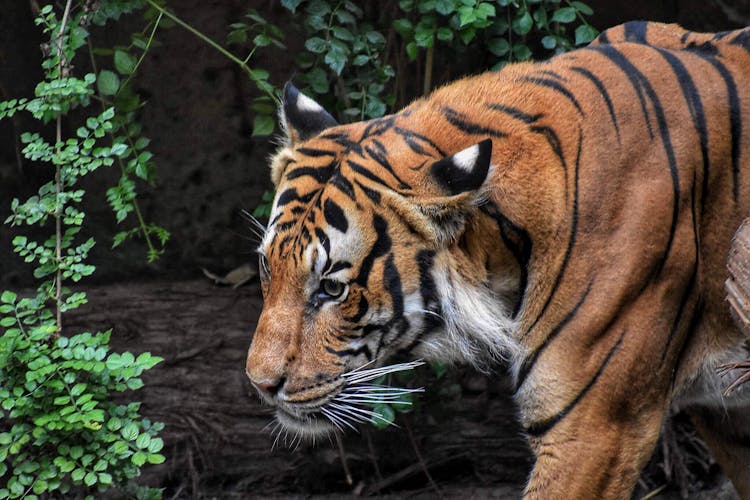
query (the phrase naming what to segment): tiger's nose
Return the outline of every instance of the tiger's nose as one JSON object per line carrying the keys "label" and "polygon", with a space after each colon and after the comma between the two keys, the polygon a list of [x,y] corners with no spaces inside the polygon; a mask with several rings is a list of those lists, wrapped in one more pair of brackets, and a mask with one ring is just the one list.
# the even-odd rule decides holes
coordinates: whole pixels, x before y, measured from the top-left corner
{"label": "tiger's nose", "polygon": [[272,397],[276,396],[286,382],[286,378],[282,376],[282,377],[271,379],[254,380],[248,373],[251,383],[261,395],[264,395],[268,397]]}

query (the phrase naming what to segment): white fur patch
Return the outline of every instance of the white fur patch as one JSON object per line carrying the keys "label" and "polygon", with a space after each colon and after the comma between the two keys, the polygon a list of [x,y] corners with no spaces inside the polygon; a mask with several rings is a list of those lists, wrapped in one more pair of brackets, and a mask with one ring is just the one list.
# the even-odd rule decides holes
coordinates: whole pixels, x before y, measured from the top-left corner
{"label": "white fur patch", "polygon": [[457,167],[467,172],[471,172],[475,166],[479,153],[479,145],[476,144],[453,155],[452,160]]}
{"label": "white fur patch", "polygon": [[319,113],[324,109],[316,102],[312,99],[301,93],[299,93],[296,103],[296,108],[301,112],[312,112]]}
{"label": "white fur patch", "polygon": [[516,365],[523,358],[524,349],[514,336],[518,326],[516,321],[510,317],[510,306],[485,286],[469,284],[450,264],[436,262],[433,276],[440,299],[444,329],[426,337],[418,353],[427,357],[453,362],[460,361],[470,363],[481,369],[488,369],[488,364],[501,359],[507,360]]}

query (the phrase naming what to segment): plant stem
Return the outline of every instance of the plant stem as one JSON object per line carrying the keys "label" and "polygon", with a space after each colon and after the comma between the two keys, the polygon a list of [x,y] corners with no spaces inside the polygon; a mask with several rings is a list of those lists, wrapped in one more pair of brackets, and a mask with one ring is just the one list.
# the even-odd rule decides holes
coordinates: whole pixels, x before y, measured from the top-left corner
{"label": "plant stem", "polygon": [[[57,162],[55,168],[55,187],[56,191],[55,222],[55,248],[57,264],[55,283],[56,282],[55,300],[56,308],[56,318],[57,330],[54,338],[59,337],[62,333],[62,271],[61,267],[62,261],[62,208],[60,204],[60,197],[62,189],[62,179],[61,164]],[[66,26],[69,18],[72,0],[67,0],[57,39],[58,61],[58,79],[62,80],[64,67],[63,40]],[[58,113],[56,121],[56,154],[59,158],[61,152],[62,134],[62,113]]]}
{"label": "plant stem", "polygon": [[[150,237],[148,227],[142,215],[139,203],[137,198],[133,198],[131,202],[134,208],[140,229],[148,248],[148,253],[149,257],[158,253]],[[130,79],[135,72],[148,51],[150,47],[157,28],[162,17],[161,12],[152,31],[145,49],[134,69],[120,88],[122,88]],[[90,39],[87,40],[92,69],[94,73],[98,73]],[[117,160],[121,170],[122,176],[126,175],[126,169],[121,156]],[[98,95],[102,111],[105,111],[105,97],[99,93]],[[134,144],[127,130],[125,135],[133,151],[135,151]],[[109,136],[114,140],[114,135],[110,132]]]}
{"label": "plant stem", "polygon": [[163,12],[160,12],[156,20],[152,29],[145,48],[142,53],[135,65],[133,69],[130,73],[127,78],[120,86],[118,93],[127,85],[133,76],[137,71],[142,62],[149,50],[156,32],[159,26],[161,20],[164,14]]}
{"label": "plant stem", "polygon": [[425,69],[423,91],[423,95],[427,95],[430,91],[431,87],[431,82],[433,69],[434,51],[434,43],[427,48],[426,54]]}
{"label": "plant stem", "polygon": [[[248,76],[251,80],[255,81],[256,79],[251,68],[250,68],[240,59],[210,38],[156,3],[154,0],[146,0],[148,4],[174,22],[212,47],[241,68]],[[277,98],[272,92],[262,89],[265,93],[275,101]]]}

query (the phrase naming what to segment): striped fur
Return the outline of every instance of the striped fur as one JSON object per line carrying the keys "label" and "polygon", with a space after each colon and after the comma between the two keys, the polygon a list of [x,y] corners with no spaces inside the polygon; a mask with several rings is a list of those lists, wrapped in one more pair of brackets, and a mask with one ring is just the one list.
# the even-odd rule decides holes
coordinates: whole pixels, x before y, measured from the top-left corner
{"label": "striped fur", "polygon": [[[537,458],[526,492],[527,498],[628,498],[640,471],[651,454],[667,409],[675,403],[688,409],[742,496],[750,498],[750,426],[748,390],[724,401],[716,392],[715,365],[741,356],[742,336],[732,323],[724,299],[725,260],[731,237],[750,207],[750,29],[717,34],[694,34],[674,25],[638,22],[609,29],[588,47],[537,64],[523,63],[447,85],[392,116],[340,126],[318,105],[287,86],[282,116],[288,137],[270,167],[278,193],[261,247],[265,304],[248,356],[247,373],[263,398],[277,406],[282,423],[300,432],[325,432],[337,424],[327,415],[336,396],[347,392],[347,374],[365,365],[382,366],[394,355],[468,362],[485,369],[501,358],[512,366],[520,418]],[[718,424],[721,410],[734,419]]]}

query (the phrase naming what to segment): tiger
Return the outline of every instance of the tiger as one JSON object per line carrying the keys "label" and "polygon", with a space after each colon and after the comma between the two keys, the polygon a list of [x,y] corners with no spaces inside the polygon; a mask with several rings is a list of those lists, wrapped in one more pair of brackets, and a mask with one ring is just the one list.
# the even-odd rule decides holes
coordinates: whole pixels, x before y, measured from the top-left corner
{"label": "tiger", "polygon": [[511,374],[518,417],[535,458],[523,495],[528,499],[575,498],[629,498],[654,448],[666,417],[672,409],[686,410],[742,499],[750,497],[750,390],[747,386],[723,397],[716,366],[746,357],[744,336],[732,322],[725,299],[726,258],[732,236],[750,207],[750,28],[716,34],[694,33],[673,24],[633,22],[604,31],[589,45],[542,61],[509,64],[498,71],[469,76],[438,88],[393,115],[342,125],[318,103],[287,82],[279,105],[283,142],[270,161],[270,175],[276,191],[269,221],[258,250],[264,304],[247,354],[246,373],[262,400],[274,406],[278,420],[285,429],[307,436],[325,435],[366,414],[367,409],[338,404],[363,379],[362,373],[400,358],[465,363],[490,372],[505,362]]}

